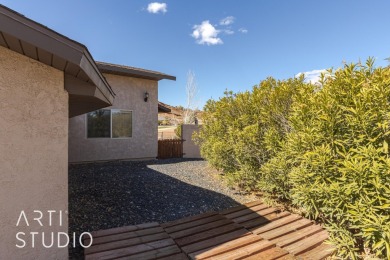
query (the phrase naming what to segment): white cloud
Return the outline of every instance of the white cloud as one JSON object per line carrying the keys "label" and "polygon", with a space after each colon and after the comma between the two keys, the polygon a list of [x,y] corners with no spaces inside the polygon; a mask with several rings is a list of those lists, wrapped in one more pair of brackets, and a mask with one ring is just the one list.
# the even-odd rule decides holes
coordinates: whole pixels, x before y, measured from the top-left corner
{"label": "white cloud", "polygon": [[237,30],[241,33],[248,33],[248,30],[244,28],[241,28]]}
{"label": "white cloud", "polygon": [[228,35],[230,35],[234,34],[234,31],[230,29],[225,29],[227,30],[223,30],[224,33]]}
{"label": "white cloud", "polygon": [[223,42],[220,37],[219,39],[217,35],[221,32],[218,30],[212,25],[210,23],[208,20],[202,22],[202,24],[193,26],[194,31],[193,31],[192,35],[196,40],[198,44],[203,44],[212,45],[223,44]]}
{"label": "white cloud", "polygon": [[231,16],[229,16],[225,18],[220,21],[220,25],[226,25],[224,26],[230,25],[234,23],[235,17]]}
{"label": "white cloud", "polygon": [[166,13],[167,11],[167,4],[165,3],[153,2],[148,5],[147,10],[149,13],[153,13],[156,14],[162,12],[162,13]]}
{"label": "white cloud", "polygon": [[312,82],[310,83],[315,84],[319,82],[321,73],[327,73],[327,71],[326,69],[322,69],[320,70],[314,70],[306,72],[301,72],[295,75],[295,77],[298,77],[304,74],[306,83],[307,82]]}

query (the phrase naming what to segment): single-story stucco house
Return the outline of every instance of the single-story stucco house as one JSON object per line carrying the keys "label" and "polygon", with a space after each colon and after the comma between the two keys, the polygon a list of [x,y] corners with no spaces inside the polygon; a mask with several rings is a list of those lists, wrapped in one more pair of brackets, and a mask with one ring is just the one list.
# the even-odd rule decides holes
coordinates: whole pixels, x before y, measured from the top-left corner
{"label": "single-story stucco house", "polygon": [[[85,46],[54,31],[0,4],[0,197],[0,259],[68,259],[67,241],[63,239],[68,234],[68,158],[75,161],[138,157],[155,157],[157,142],[157,81],[164,78],[174,79],[174,77],[155,72],[109,64],[95,62],[88,50]],[[110,115],[110,128],[102,128],[99,124],[108,125],[104,119]],[[91,150],[92,156],[85,155],[86,149],[100,149],[98,152]],[[68,140],[70,135],[79,138],[76,143]],[[102,113],[102,123],[94,118]],[[150,142],[148,138],[156,139],[156,144]],[[137,150],[128,152],[121,151],[121,149]],[[73,237],[69,237],[69,243],[73,243]],[[108,107],[112,110],[99,110]],[[109,153],[117,153],[116,157]],[[85,124],[82,128],[78,123]]]}
{"label": "single-story stucco house", "polygon": [[76,162],[98,161],[113,160],[133,160],[154,159],[157,157],[158,145],[158,112],[161,108],[158,101],[158,81],[164,79],[175,80],[176,78],[172,76],[158,72],[131,67],[99,62],[97,62],[98,67],[114,91],[116,95],[113,105],[109,107],[71,118],[69,124],[69,162]]}

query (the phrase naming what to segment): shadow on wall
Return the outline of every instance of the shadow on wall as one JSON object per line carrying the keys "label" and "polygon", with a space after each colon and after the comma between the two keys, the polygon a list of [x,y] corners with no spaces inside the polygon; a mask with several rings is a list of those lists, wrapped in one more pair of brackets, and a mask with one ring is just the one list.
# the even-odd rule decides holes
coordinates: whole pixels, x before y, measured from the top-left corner
{"label": "shadow on wall", "polygon": [[[169,160],[141,162],[116,162],[70,165],[69,170],[69,232],[78,235],[84,232],[155,221],[161,223],[205,212],[225,209],[240,204],[231,198],[222,194],[187,183],[150,168],[166,164],[172,164],[168,170],[172,170],[177,174],[192,170],[183,168],[179,163],[184,160]],[[81,248],[70,249],[70,257],[78,258],[82,255]]]}

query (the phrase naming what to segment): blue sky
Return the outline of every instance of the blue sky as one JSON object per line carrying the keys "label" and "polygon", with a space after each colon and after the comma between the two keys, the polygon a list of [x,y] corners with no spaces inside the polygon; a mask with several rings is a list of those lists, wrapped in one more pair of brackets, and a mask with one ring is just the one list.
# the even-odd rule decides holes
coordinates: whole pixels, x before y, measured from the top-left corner
{"label": "blue sky", "polygon": [[160,71],[177,77],[177,81],[161,80],[159,86],[159,100],[172,105],[185,105],[185,87],[188,70],[195,72],[199,93],[198,97],[200,108],[211,97],[216,99],[223,95],[225,88],[236,92],[248,90],[269,76],[279,79],[289,78],[299,73],[341,66],[343,62],[356,62],[371,56],[376,58],[376,66],[385,66],[389,63],[383,59],[390,57],[390,44],[389,21],[390,1],[386,0],[365,1],[357,0],[302,1],[274,0],[199,0],[193,1],[185,0],[150,1],[140,0],[88,1],[75,0],[59,1],[38,0],[34,1],[16,0],[0,0],[0,3],[69,37],[86,45],[96,60]]}

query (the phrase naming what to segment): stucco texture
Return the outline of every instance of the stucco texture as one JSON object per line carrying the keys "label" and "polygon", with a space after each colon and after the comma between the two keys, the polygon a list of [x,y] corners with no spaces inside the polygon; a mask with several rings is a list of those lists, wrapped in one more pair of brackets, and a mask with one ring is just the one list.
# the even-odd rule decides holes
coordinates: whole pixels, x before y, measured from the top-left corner
{"label": "stucco texture", "polygon": [[201,158],[199,146],[195,144],[192,138],[194,132],[198,132],[200,126],[198,125],[193,125],[185,124],[183,125],[182,126],[182,139],[184,139],[183,146],[183,154],[184,152],[183,158]]}
{"label": "stucco texture", "polygon": [[[64,89],[64,77],[62,72],[0,46],[0,192],[0,259],[68,259],[68,249],[53,247],[49,249],[42,247],[41,233],[45,232],[48,238],[51,232],[68,232],[67,215],[63,215],[63,224],[59,227],[58,218],[53,217],[52,227],[48,224],[49,219],[46,214],[42,219],[43,228],[34,219],[33,210],[39,210],[47,214],[47,210],[61,210],[66,211],[68,207],[68,152],[68,94]],[[16,244],[22,244],[16,238],[16,232],[25,232],[26,236],[22,237],[27,245],[22,249],[17,248]],[[28,228],[23,220],[17,228],[16,224],[19,216],[23,209],[30,223]],[[31,237],[26,235],[31,232],[39,232],[39,236],[35,237],[35,248],[31,248]],[[49,240],[45,243],[49,245]]]}
{"label": "stucco texture", "polygon": [[[113,106],[106,109],[123,109],[132,111],[132,138],[87,138],[86,119],[86,115],[77,116],[70,119],[69,128],[69,162],[79,162],[134,159],[149,159],[157,157],[158,141],[157,142],[158,114],[158,85],[157,81],[110,74],[104,74],[104,75],[116,94]],[[149,97],[148,102],[143,101],[145,92],[149,92]]]}

